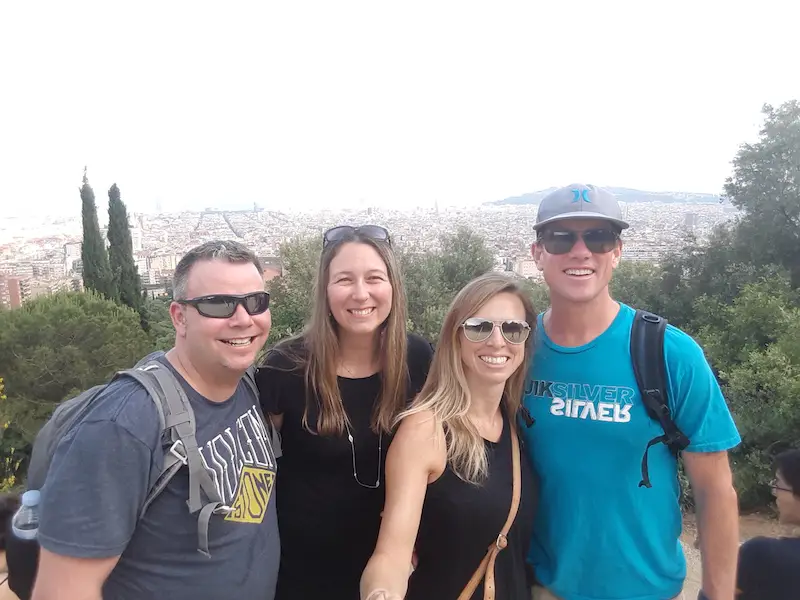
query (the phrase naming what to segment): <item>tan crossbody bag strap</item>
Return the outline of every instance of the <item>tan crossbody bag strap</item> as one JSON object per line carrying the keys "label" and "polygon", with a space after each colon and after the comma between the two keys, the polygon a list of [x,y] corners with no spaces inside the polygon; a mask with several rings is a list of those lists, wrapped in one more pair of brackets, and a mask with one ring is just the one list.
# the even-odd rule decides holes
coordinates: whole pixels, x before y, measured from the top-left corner
{"label": "tan crossbody bag strap", "polygon": [[481,581],[485,575],[484,592],[484,600],[495,600],[496,592],[494,569],[497,556],[507,545],[507,536],[516,516],[519,506],[521,494],[520,452],[516,423],[516,419],[510,418],[509,422],[512,447],[512,467],[513,477],[512,500],[508,517],[496,541],[489,548],[487,553],[465,588],[459,596],[457,600],[470,600]]}

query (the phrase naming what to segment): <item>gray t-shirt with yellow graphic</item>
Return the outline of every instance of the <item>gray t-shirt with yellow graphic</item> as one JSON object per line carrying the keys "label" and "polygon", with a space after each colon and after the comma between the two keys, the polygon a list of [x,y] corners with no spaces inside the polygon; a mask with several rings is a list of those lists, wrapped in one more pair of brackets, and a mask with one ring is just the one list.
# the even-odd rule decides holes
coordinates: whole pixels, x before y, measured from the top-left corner
{"label": "gray t-shirt with yellow graphic", "polygon": [[196,436],[201,454],[224,503],[234,508],[230,515],[212,515],[209,531],[210,559],[197,551],[197,515],[188,512],[188,472],[182,468],[139,520],[139,513],[149,490],[156,483],[164,457],[158,414],[146,391],[132,379],[123,379],[109,385],[85,419],[59,443],[42,494],[39,540],[42,547],[56,554],[88,558],[122,556],[104,586],[104,600],[227,600],[234,598],[273,600],[278,570],[280,551],[273,487],[276,471],[275,456],[253,392],[243,380],[232,397],[223,402],[210,402],[178,375],[195,413],[197,428]]}

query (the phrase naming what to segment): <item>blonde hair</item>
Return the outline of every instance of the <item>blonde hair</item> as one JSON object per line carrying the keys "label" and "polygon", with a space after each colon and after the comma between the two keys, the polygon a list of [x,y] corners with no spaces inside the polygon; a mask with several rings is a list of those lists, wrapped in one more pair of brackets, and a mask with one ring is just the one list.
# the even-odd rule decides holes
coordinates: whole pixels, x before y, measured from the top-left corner
{"label": "blonde hair", "polygon": [[[375,351],[379,356],[381,387],[379,397],[371,421],[373,431],[390,432],[396,416],[406,404],[408,369],[407,362],[407,305],[405,289],[395,253],[389,243],[358,234],[351,234],[323,248],[314,285],[312,314],[302,333],[277,345],[274,349],[290,359],[296,369],[303,369],[306,386],[306,403],[302,423],[309,432],[325,435],[341,435],[349,421],[345,412],[338,384],[337,363],[339,355],[338,324],[331,314],[327,293],[327,287],[331,263],[345,243],[356,243],[371,246],[384,262],[392,289],[392,301],[389,315],[382,325]],[[313,428],[309,422],[309,403],[318,401],[319,414]]]}
{"label": "blonde hair", "polygon": [[516,426],[516,416],[521,402],[528,366],[532,353],[536,314],[530,300],[520,286],[510,278],[498,273],[489,273],[473,280],[460,291],[452,302],[443,323],[439,340],[426,382],[410,408],[400,414],[397,418],[398,422],[407,416],[424,411],[431,411],[437,424],[441,424],[444,429],[448,463],[457,476],[470,483],[478,484],[486,478],[488,466],[484,440],[468,416],[471,400],[470,392],[465,375],[460,351],[461,337],[461,326],[465,320],[474,315],[489,301],[498,294],[511,293],[521,300],[527,319],[532,331],[525,344],[523,362],[506,382],[502,402],[509,419],[509,426]]}

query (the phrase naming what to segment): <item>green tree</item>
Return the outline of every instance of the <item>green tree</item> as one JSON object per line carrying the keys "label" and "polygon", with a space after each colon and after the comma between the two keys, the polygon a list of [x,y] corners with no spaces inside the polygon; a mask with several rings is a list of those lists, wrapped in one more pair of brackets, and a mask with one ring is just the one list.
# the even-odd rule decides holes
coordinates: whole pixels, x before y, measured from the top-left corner
{"label": "green tree", "polygon": [[403,253],[400,257],[400,261],[405,283],[408,307],[408,329],[432,341],[438,339],[440,328],[446,312],[450,295],[448,291],[444,289],[443,280],[441,255],[437,253],[420,254],[416,253]]}
{"label": "green tree", "polygon": [[314,294],[314,284],[322,248],[321,241],[317,236],[302,238],[294,238],[283,243],[279,251],[285,274],[270,281],[270,305],[272,312],[272,327],[268,341],[270,345],[280,340],[300,332],[310,315]]}
{"label": "green tree", "polygon": [[715,298],[724,304],[730,304],[747,284],[754,283],[772,275],[779,276],[785,273],[784,269],[777,265],[764,264],[760,265],[753,263],[739,241],[738,224],[719,226],[704,245],[690,239],[684,246],[678,248],[662,262],[662,272],[659,293],[660,311],[674,324],[694,331],[703,325],[702,316],[697,314],[694,306],[696,299],[705,296]]}
{"label": "green tree", "polygon": [[[108,211],[109,217],[108,233],[109,247],[108,251],[110,268],[113,275],[114,285],[118,292],[120,301],[127,306],[139,312],[142,306],[141,281],[133,258],[132,241],[129,228],[127,209],[121,198],[119,188],[114,183],[108,191],[109,199]],[[147,322],[143,318],[141,323]]]}
{"label": "green tree", "polygon": [[174,345],[175,339],[175,330],[173,326],[169,310],[171,301],[166,297],[160,297],[152,298],[145,295],[142,300],[143,304],[140,313],[141,317],[147,321],[148,325],[145,329],[149,334],[153,348],[157,350],[168,350]]}
{"label": "green tree", "polygon": [[[17,482],[15,476],[24,460],[26,455],[18,449],[23,445],[19,434],[10,422],[0,416],[0,492],[3,492],[14,487]],[[7,399],[4,390],[4,383],[2,377],[0,377],[0,415]]]}
{"label": "green tree", "polygon": [[86,168],[83,177],[83,184],[80,190],[82,205],[83,239],[81,254],[83,269],[83,279],[85,288],[94,290],[110,299],[116,299],[117,295],[115,287],[104,240],[100,232],[93,189],[89,186]]}
{"label": "green tree", "polygon": [[442,283],[446,292],[452,297],[474,278],[491,271],[494,265],[493,255],[486,245],[485,238],[464,226],[460,226],[455,233],[442,235],[440,239],[441,250],[438,254],[441,267]]}
{"label": "green tree", "polygon": [[740,293],[730,304],[712,296],[700,296],[694,303],[695,323],[699,325],[696,331],[696,337],[714,366],[724,372],[732,367],[746,362],[752,353],[765,349],[776,342],[796,312],[792,307],[795,297],[786,278],[775,275],[771,275],[756,283],[745,284]]}
{"label": "green tree", "polygon": [[610,291],[613,298],[630,306],[661,314],[663,310],[660,291],[662,280],[662,270],[652,263],[627,261],[623,258],[613,275],[610,285]]}
{"label": "green tree", "polygon": [[42,424],[61,401],[106,380],[117,370],[130,367],[152,350],[150,341],[140,326],[137,313],[90,290],[86,292],[65,292],[37,298],[14,310],[0,313],[0,376],[4,378],[6,399],[0,405],[0,419],[13,439],[3,441],[3,447],[12,446],[27,457],[31,443]]}
{"label": "green tree", "polygon": [[765,506],[772,500],[767,483],[772,476],[772,458],[777,452],[790,447],[800,447],[800,345],[797,336],[800,332],[800,310],[795,309],[785,314],[785,329],[775,342],[762,349],[752,351],[745,360],[724,373],[727,383],[725,390],[742,439],[742,444],[731,456],[741,505],[744,509]]}
{"label": "green tree", "polygon": [[545,283],[532,280],[533,279],[520,279],[519,283],[527,293],[537,314],[541,313],[547,310],[550,305],[549,289]]}
{"label": "green tree", "polygon": [[486,245],[483,237],[462,226],[455,233],[442,235],[439,240],[440,249],[436,252],[422,254],[408,252],[401,254],[400,260],[405,281],[408,299],[409,329],[433,341],[438,339],[442,321],[452,300],[461,288],[474,278],[491,270],[494,265],[494,259]]}
{"label": "green tree", "polygon": [[800,287],[800,102],[792,100],[776,108],[768,104],[763,107],[764,122],[757,143],[743,144],[733,162],[733,175],[726,180],[725,191],[733,205],[743,210],[744,215],[737,229],[739,246],[750,253],[750,261],[757,265],[774,264],[784,266],[790,273],[793,287]]}

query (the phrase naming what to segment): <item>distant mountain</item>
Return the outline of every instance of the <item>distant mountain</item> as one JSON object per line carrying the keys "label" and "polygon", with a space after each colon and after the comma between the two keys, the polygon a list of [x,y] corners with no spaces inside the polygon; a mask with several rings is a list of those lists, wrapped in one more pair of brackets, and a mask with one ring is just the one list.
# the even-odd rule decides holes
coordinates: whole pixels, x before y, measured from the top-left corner
{"label": "distant mountain", "polygon": [[[654,192],[618,187],[604,187],[617,197],[618,201],[628,203],[658,202],[675,203],[692,203],[696,204],[707,203],[719,203],[722,199],[720,195],[702,193],[682,192]],[[485,203],[491,205],[515,205],[538,204],[544,196],[555,190],[555,186],[547,189]]]}

